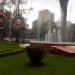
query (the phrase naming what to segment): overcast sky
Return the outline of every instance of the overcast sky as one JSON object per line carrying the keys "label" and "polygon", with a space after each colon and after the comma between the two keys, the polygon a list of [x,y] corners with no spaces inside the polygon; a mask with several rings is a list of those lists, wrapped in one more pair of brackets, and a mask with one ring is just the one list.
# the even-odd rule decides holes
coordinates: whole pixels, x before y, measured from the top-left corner
{"label": "overcast sky", "polygon": [[[60,6],[58,0],[33,0],[32,5],[33,9],[34,10],[30,12],[32,13],[28,16],[28,21],[30,29],[32,27],[31,22],[37,19],[38,15],[38,11],[41,10],[45,9],[49,9],[51,13],[52,12],[55,13],[55,21],[60,20]],[[75,23],[75,0],[69,0],[68,7],[68,11],[67,20],[71,21],[71,22]]]}

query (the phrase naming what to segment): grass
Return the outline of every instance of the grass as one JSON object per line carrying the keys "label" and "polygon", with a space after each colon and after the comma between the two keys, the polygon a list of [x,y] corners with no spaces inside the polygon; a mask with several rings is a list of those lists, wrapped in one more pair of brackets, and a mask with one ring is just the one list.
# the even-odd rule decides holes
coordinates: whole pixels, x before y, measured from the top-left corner
{"label": "grass", "polygon": [[21,50],[22,48],[18,46],[20,45],[16,44],[10,44],[6,43],[4,44],[0,44],[0,50],[6,51],[9,50]]}
{"label": "grass", "polygon": [[46,65],[45,65],[41,67],[33,67],[27,66],[27,62],[29,62],[29,60],[26,53],[22,53],[20,54],[11,56],[5,57],[0,58],[0,75],[75,75],[75,58],[66,57],[57,55],[47,55],[43,61]]}

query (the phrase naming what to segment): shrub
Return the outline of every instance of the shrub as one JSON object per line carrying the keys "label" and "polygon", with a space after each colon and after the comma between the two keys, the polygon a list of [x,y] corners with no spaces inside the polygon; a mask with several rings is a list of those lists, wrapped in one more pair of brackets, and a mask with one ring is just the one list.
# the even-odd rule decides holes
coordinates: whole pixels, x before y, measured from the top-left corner
{"label": "shrub", "polygon": [[46,48],[45,50],[44,46],[38,45],[32,45],[28,47],[27,48],[27,53],[29,57],[32,64],[33,65],[37,66],[37,65],[41,64],[41,62],[44,57],[46,53]]}

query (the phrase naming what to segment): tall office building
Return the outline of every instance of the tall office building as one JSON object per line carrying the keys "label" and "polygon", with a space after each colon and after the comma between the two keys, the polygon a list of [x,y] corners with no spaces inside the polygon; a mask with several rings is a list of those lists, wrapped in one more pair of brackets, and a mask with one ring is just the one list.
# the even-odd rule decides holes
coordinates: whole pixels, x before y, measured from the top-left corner
{"label": "tall office building", "polygon": [[32,29],[34,34],[38,34],[36,36],[38,41],[39,40],[45,40],[45,39],[46,34],[48,39],[47,39],[48,41],[51,37],[51,33],[50,33],[52,30],[54,26],[54,21],[55,15],[48,10],[49,9],[45,9],[40,11],[39,10],[38,19],[37,20],[33,22],[33,28]]}
{"label": "tall office building", "polygon": [[48,9],[44,9],[46,10],[39,11],[38,21],[41,23],[44,23],[50,20],[51,17],[50,12]]}
{"label": "tall office building", "polygon": [[46,32],[47,34],[49,30],[51,32],[53,26],[54,18],[55,15],[48,10],[49,9],[45,9],[41,11],[39,11],[38,20],[38,28],[37,26],[38,30],[38,39],[41,39],[41,35],[44,39],[45,38],[44,34],[45,36]]}

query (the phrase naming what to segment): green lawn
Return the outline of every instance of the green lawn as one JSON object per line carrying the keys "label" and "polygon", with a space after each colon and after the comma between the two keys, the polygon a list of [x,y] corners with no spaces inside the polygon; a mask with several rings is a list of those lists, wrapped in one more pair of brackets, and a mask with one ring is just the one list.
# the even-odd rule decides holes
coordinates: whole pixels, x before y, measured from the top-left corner
{"label": "green lawn", "polygon": [[26,54],[27,53],[22,53],[20,54],[15,55],[11,56],[5,57],[0,58],[0,75],[75,75],[75,58],[66,57],[62,56],[52,55],[47,55],[44,60],[43,60],[46,65],[45,65],[41,67],[30,67],[26,65],[27,63],[28,61],[29,63],[29,60]]}
{"label": "green lawn", "polygon": [[0,50],[5,50],[3,51],[10,50],[21,50],[22,48],[18,46],[20,45],[16,44],[10,44],[6,43],[4,44],[0,44]]}

